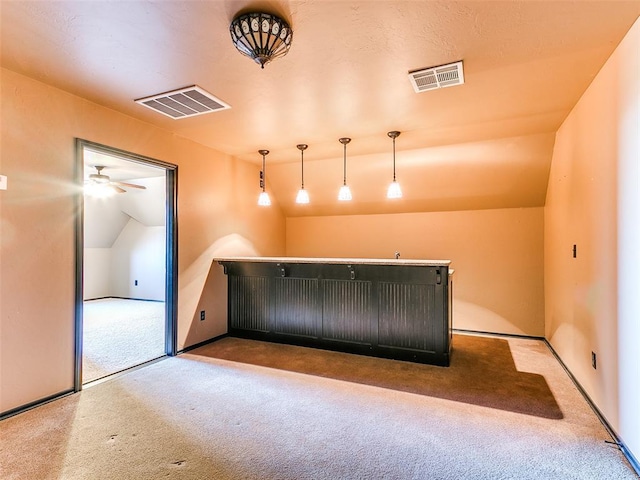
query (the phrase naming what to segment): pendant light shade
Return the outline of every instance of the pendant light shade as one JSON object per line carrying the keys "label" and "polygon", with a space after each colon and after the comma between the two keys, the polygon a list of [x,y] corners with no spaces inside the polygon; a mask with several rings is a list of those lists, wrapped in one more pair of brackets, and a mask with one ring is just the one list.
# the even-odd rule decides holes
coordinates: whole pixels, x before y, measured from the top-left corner
{"label": "pendant light shade", "polygon": [[400,185],[397,181],[393,180],[390,184],[388,188],[387,194],[387,198],[391,199],[395,199],[403,197],[402,196],[402,191]]}
{"label": "pendant light shade", "polygon": [[308,204],[310,201],[308,193],[304,187],[304,152],[309,146],[305,144],[298,144],[297,147],[301,152],[301,187],[297,194],[296,203],[301,204]]}
{"label": "pendant light shade", "polygon": [[271,204],[270,198],[267,192],[261,192],[259,196],[258,203],[259,206],[270,206]]}
{"label": "pendant light shade", "polygon": [[270,206],[271,204],[270,198],[266,190],[266,171],[265,169],[266,165],[265,161],[265,157],[269,152],[269,150],[259,150],[258,153],[262,155],[262,169],[260,173],[260,186],[262,190],[259,196],[258,201],[258,206]]}
{"label": "pendant light shade", "polygon": [[400,135],[400,131],[388,131],[388,136],[393,139],[393,180],[390,184],[388,188],[387,194],[387,198],[392,199],[402,198],[402,191],[400,186],[396,179],[396,170],[395,147],[395,139]]}
{"label": "pendant light shade", "polygon": [[304,188],[301,188],[298,192],[296,198],[296,203],[301,204],[307,204],[311,201],[310,200],[308,193]]}
{"label": "pendant light shade", "polygon": [[341,201],[348,201],[352,200],[352,195],[350,189],[347,184],[346,177],[346,145],[352,140],[349,138],[340,138],[339,141],[343,146],[344,157],[343,164],[343,186],[339,189],[338,200]]}
{"label": "pendant light shade", "polygon": [[347,185],[343,185],[340,189],[339,191],[338,200],[341,201],[348,201],[352,200],[352,195],[350,189]]}

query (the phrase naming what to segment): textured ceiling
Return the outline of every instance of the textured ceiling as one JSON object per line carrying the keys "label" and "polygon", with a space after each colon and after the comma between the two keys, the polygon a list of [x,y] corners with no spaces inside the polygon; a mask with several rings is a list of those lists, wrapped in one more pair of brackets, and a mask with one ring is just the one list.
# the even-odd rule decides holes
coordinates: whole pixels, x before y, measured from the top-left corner
{"label": "textured ceiling", "polygon": [[[240,158],[258,164],[260,147],[269,149],[267,173],[269,187],[287,215],[305,215],[484,208],[543,205],[553,142],[553,134],[640,13],[639,1],[323,1],[255,2],[235,1],[31,2],[1,2],[1,65]],[[229,38],[228,25],[237,12],[248,8],[276,13],[289,20],[295,35],[290,53],[262,69],[235,50]],[[232,109],[182,120],[171,120],[134,103],[134,99],[195,84],[230,104]],[[466,84],[416,95],[407,77],[408,71],[463,59]],[[397,140],[398,179],[406,184],[404,198],[391,205],[382,198],[390,176],[391,142],[385,133],[391,129],[403,132]],[[334,201],[342,179],[342,147],[336,139],[347,135],[353,139],[348,148],[350,181],[354,181],[354,203],[346,207]],[[299,179],[297,143],[307,143],[308,187],[313,203],[302,210],[292,202]]]}

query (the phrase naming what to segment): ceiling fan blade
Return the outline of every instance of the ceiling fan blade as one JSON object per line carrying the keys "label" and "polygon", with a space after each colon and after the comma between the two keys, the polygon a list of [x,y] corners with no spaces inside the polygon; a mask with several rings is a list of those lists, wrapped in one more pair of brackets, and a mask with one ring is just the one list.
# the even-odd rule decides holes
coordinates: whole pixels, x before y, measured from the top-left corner
{"label": "ceiling fan blade", "polygon": [[124,182],[112,182],[111,181],[112,185],[127,187],[132,188],[143,189],[143,190],[147,188],[144,186],[133,184],[128,183]]}
{"label": "ceiling fan blade", "polygon": [[124,189],[112,183],[108,185],[110,186],[109,187],[113,189],[115,192],[120,193],[126,193],[126,189],[125,191]]}

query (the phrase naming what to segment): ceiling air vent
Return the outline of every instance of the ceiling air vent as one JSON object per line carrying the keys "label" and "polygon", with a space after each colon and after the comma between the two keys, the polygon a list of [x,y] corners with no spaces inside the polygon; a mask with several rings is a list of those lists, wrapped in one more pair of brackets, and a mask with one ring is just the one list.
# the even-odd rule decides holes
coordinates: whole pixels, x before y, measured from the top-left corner
{"label": "ceiling air vent", "polygon": [[197,86],[192,86],[184,88],[135,100],[135,102],[145,106],[171,118],[178,119],[190,117],[207,113],[231,108],[229,105]]}
{"label": "ceiling air vent", "polygon": [[409,72],[409,78],[416,92],[417,93],[440,88],[463,84],[464,83],[463,64],[462,60],[458,62]]}

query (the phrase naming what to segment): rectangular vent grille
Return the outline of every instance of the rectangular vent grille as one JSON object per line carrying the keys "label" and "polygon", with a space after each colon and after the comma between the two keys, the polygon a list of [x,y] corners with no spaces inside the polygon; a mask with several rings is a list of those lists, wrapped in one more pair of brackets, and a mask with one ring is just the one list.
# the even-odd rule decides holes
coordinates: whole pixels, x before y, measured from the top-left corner
{"label": "rectangular vent grille", "polygon": [[409,72],[409,77],[414,89],[417,93],[440,88],[464,84],[463,61],[453,63]]}
{"label": "rectangular vent grille", "polygon": [[135,100],[135,102],[175,119],[180,119],[231,108],[229,105],[199,87],[194,85],[192,86]]}

